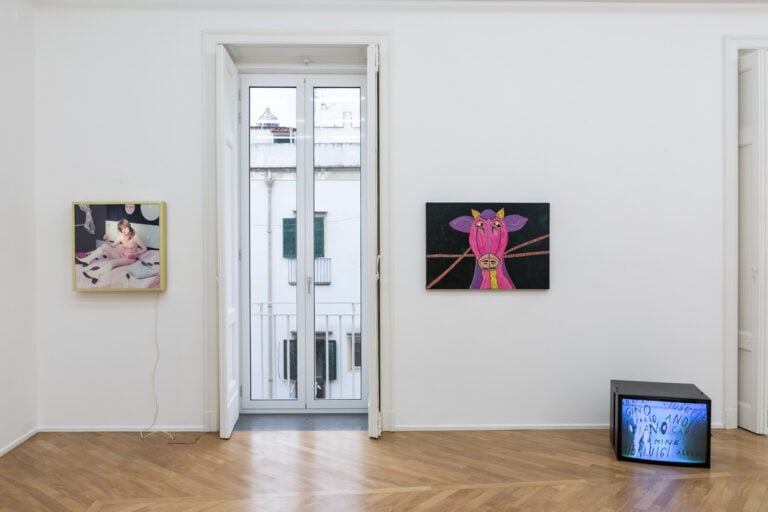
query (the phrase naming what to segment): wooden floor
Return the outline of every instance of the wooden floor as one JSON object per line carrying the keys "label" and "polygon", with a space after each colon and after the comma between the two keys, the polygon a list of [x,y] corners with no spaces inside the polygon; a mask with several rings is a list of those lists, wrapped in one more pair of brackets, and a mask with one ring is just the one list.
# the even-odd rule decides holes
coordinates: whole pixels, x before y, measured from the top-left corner
{"label": "wooden floor", "polygon": [[41,433],[0,459],[0,510],[18,512],[51,511],[123,512],[272,511],[522,511],[531,512],[676,511],[768,511],[768,438],[737,430],[715,430],[712,437],[712,469],[682,468],[615,461],[605,430],[560,430],[550,431],[412,432],[385,433],[382,439],[372,441],[359,431],[276,431],[236,432],[230,441],[220,441],[215,434],[180,434],[173,443],[159,433],[143,440],[133,433]]}

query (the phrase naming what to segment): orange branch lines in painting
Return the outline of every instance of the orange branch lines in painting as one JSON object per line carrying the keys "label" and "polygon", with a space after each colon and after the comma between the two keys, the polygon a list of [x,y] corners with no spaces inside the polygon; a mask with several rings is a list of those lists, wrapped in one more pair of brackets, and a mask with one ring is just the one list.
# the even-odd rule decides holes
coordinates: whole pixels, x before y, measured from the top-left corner
{"label": "orange branch lines in painting", "polygon": [[[472,248],[467,248],[463,254],[428,254],[426,258],[455,258],[451,265],[441,274],[428,284],[427,289],[430,289],[439,282],[465,258],[472,253]],[[551,235],[546,235],[540,236],[517,245],[507,250],[504,254],[504,258],[517,258],[542,255],[548,255],[551,251],[538,251],[513,254],[513,252],[519,249],[546,239]]]}

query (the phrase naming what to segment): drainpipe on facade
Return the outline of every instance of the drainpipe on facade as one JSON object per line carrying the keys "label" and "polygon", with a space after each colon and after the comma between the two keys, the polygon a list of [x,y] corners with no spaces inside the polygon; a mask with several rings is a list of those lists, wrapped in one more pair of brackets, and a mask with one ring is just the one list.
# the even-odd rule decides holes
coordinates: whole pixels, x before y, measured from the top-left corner
{"label": "drainpipe on facade", "polygon": [[272,193],[274,180],[271,174],[271,170],[268,170],[265,182],[267,189],[267,225],[266,229],[267,239],[267,316],[268,322],[269,358],[268,384],[269,394],[268,398],[272,399],[274,395],[275,382],[274,381],[274,327],[272,287]]}

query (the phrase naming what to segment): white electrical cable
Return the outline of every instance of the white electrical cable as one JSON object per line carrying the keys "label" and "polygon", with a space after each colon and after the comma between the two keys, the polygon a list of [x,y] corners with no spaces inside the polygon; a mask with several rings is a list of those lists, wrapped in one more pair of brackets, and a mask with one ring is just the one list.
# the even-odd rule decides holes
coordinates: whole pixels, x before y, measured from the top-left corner
{"label": "white electrical cable", "polygon": [[159,322],[159,293],[156,294],[154,333],[156,356],[152,373],[152,385],[154,401],[154,414],[152,422],[150,426],[140,433],[140,438],[145,439],[158,432],[160,432],[166,435],[173,441],[175,436],[165,431],[152,430],[156,424],[159,411],[159,403],[156,382],[157,369],[160,357],[159,334],[158,335],[159,330],[158,326]]}

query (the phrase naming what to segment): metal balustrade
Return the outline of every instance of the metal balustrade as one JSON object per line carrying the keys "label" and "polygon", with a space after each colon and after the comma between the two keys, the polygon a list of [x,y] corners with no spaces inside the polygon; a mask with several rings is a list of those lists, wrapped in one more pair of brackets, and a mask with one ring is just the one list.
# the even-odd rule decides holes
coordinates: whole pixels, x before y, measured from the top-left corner
{"label": "metal balustrade", "polygon": [[[331,258],[323,257],[314,259],[315,270],[314,275],[314,283],[319,286],[331,284]],[[288,283],[291,285],[296,285],[297,276],[296,273],[296,259],[288,259]]]}
{"label": "metal balustrade", "polygon": [[[297,370],[302,367],[297,360],[297,316],[295,303],[257,302],[251,304],[251,351],[250,355],[251,369],[251,400],[293,399],[297,397]],[[315,303],[315,358],[315,368],[309,370],[315,375],[314,397],[321,400],[362,399],[362,375],[359,360],[355,360],[355,344],[361,342],[361,319],[359,302]],[[361,352],[357,349],[358,359]]]}

